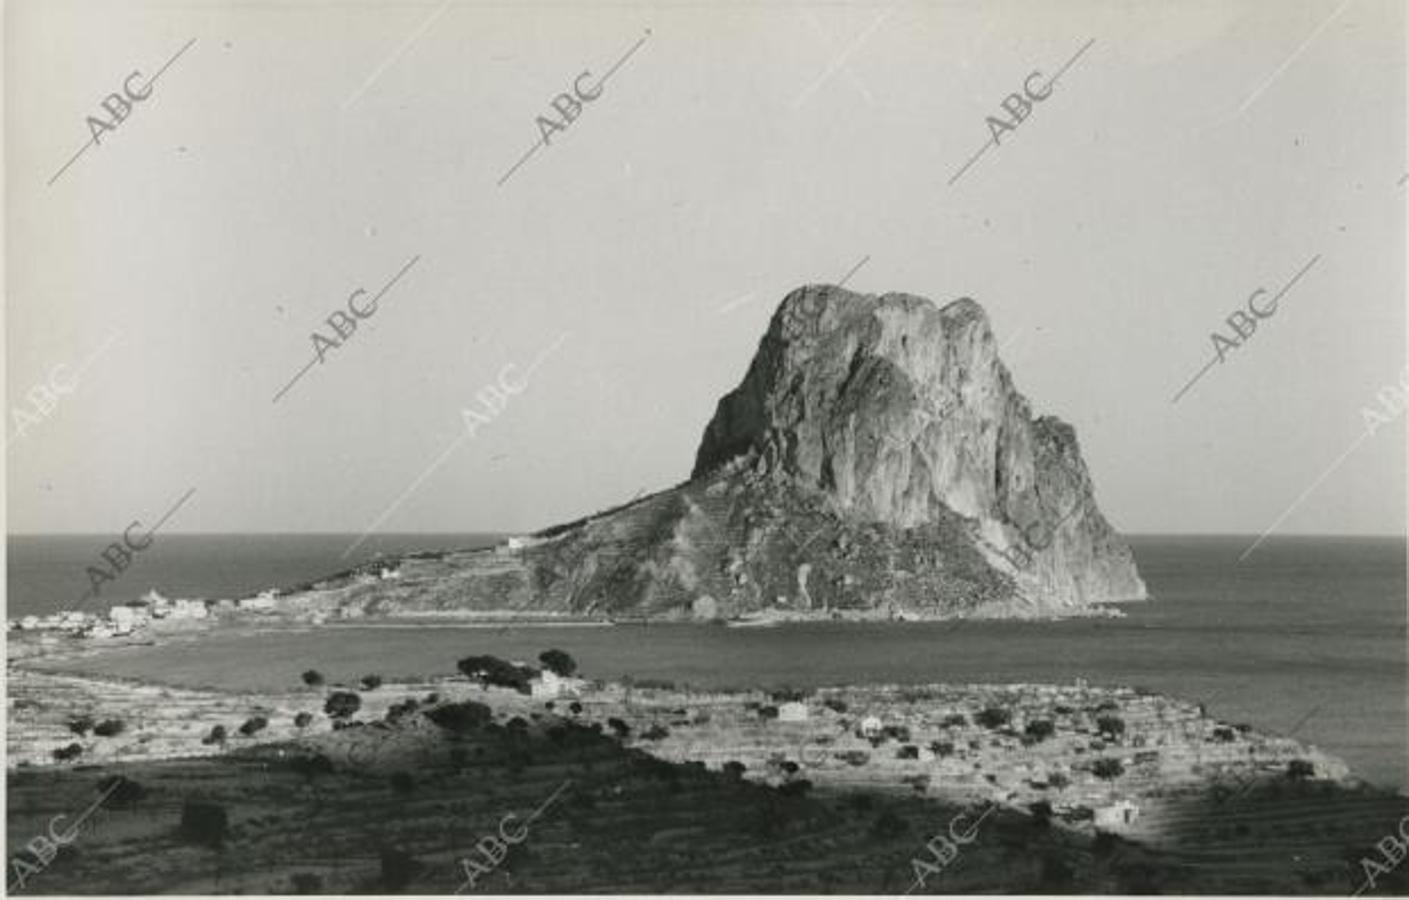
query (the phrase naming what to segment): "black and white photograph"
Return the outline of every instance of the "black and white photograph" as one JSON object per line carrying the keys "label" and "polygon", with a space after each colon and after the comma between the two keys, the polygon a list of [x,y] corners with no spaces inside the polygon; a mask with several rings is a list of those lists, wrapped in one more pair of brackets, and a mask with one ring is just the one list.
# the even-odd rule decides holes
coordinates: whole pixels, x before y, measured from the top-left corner
{"label": "black and white photograph", "polygon": [[6,894],[11,896],[282,895],[1145,895],[1390,897],[1409,895],[1409,598],[1406,568],[1409,6],[1387,0],[10,0],[3,7]]}

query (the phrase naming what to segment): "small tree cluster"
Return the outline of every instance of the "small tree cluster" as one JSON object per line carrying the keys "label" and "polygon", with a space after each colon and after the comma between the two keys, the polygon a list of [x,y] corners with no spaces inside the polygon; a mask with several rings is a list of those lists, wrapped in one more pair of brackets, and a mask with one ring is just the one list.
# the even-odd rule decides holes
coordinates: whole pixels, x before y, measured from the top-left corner
{"label": "small tree cluster", "polygon": [[975,716],[975,721],[984,727],[991,729],[997,729],[1007,725],[1011,720],[1011,715],[1008,710],[998,707],[986,707]]}
{"label": "small tree cluster", "polygon": [[538,658],[544,668],[564,678],[573,676],[578,667],[576,660],[569,654],[559,649],[549,649],[540,653]]}
{"label": "small tree cluster", "polygon": [[519,666],[494,656],[483,655],[466,657],[457,663],[457,667],[466,677],[483,685],[511,688],[521,693],[527,694],[531,692],[529,681],[538,674],[537,670],[527,666]]}
{"label": "small tree cluster", "polygon": [[355,714],[361,707],[360,697],[356,693],[345,691],[336,691],[328,696],[324,706],[324,712],[330,717],[336,720],[345,720]]}

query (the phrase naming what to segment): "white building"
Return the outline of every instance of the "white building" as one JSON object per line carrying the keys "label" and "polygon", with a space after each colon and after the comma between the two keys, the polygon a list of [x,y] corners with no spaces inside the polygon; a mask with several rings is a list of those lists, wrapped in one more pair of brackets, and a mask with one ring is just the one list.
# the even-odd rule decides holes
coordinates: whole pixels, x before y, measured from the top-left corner
{"label": "white building", "polygon": [[786,702],[779,705],[778,710],[778,721],[783,722],[808,722],[809,714],[807,704],[799,702]]}
{"label": "white building", "polygon": [[1133,824],[1139,815],[1139,806],[1127,800],[1120,800],[1108,806],[1102,807],[1094,810],[1094,823],[1097,828],[1116,831],[1123,829]]}
{"label": "white building", "polygon": [[880,719],[875,716],[867,716],[860,722],[860,729],[863,736],[867,738],[871,738],[880,736],[883,730],[883,725]]}

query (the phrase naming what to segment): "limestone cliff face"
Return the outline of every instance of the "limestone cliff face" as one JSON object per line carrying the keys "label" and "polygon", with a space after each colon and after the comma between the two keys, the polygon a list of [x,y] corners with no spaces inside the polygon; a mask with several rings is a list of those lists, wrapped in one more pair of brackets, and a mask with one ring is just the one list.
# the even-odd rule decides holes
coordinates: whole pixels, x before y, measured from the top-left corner
{"label": "limestone cliff face", "polygon": [[825,493],[843,516],[905,529],[932,523],[952,511],[970,522],[976,545],[994,567],[1012,577],[1027,603],[1054,611],[1100,601],[1142,599],[1147,595],[1127,546],[1099,513],[1073,428],[1052,417],[1035,419],[1001,360],[984,310],[972,300],[962,298],[939,309],[926,299],[904,294],[860,295],[836,287],[816,286],[796,290],[782,302],[741,385],[721,400],[699,448],[692,477],[701,478],[743,455],[758,459],[754,471]]}

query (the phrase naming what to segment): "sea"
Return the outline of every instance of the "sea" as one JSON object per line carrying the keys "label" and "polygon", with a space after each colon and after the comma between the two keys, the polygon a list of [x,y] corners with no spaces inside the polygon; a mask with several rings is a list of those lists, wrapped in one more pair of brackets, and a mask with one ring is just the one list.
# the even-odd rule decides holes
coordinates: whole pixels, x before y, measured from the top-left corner
{"label": "sea", "polygon": [[[1409,662],[1406,658],[1406,546],[1403,537],[1271,537],[1240,561],[1253,536],[1131,536],[1129,540],[1152,599],[1122,606],[1124,618],[1046,622],[814,623],[745,628],[687,625],[548,626],[348,625],[254,635],[231,633],[168,646],[123,648],[72,663],[83,671],[180,685],[253,690],[295,687],[303,670],[316,667],[332,680],[352,680],[372,672],[389,679],[455,674],[456,659],[481,652],[530,661],[550,646],[570,652],[588,677],[651,679],[707,687],[804,687],[853,684],[1044,682],[1134,686],[1197,701],[1220,719],[1297,737],[1341,758],[1366,782],[1409,790]],[[342,557],[356,535],[165,535],[102,591],[100,608],[156,589],[169,597],[235,597],[328,575],[383,554],[492,545],[500,535],[380,535]],[[74,608],[89,586],[84,570],[108,541],[102,537],[13,536],[8,539],[7,616]]]}

